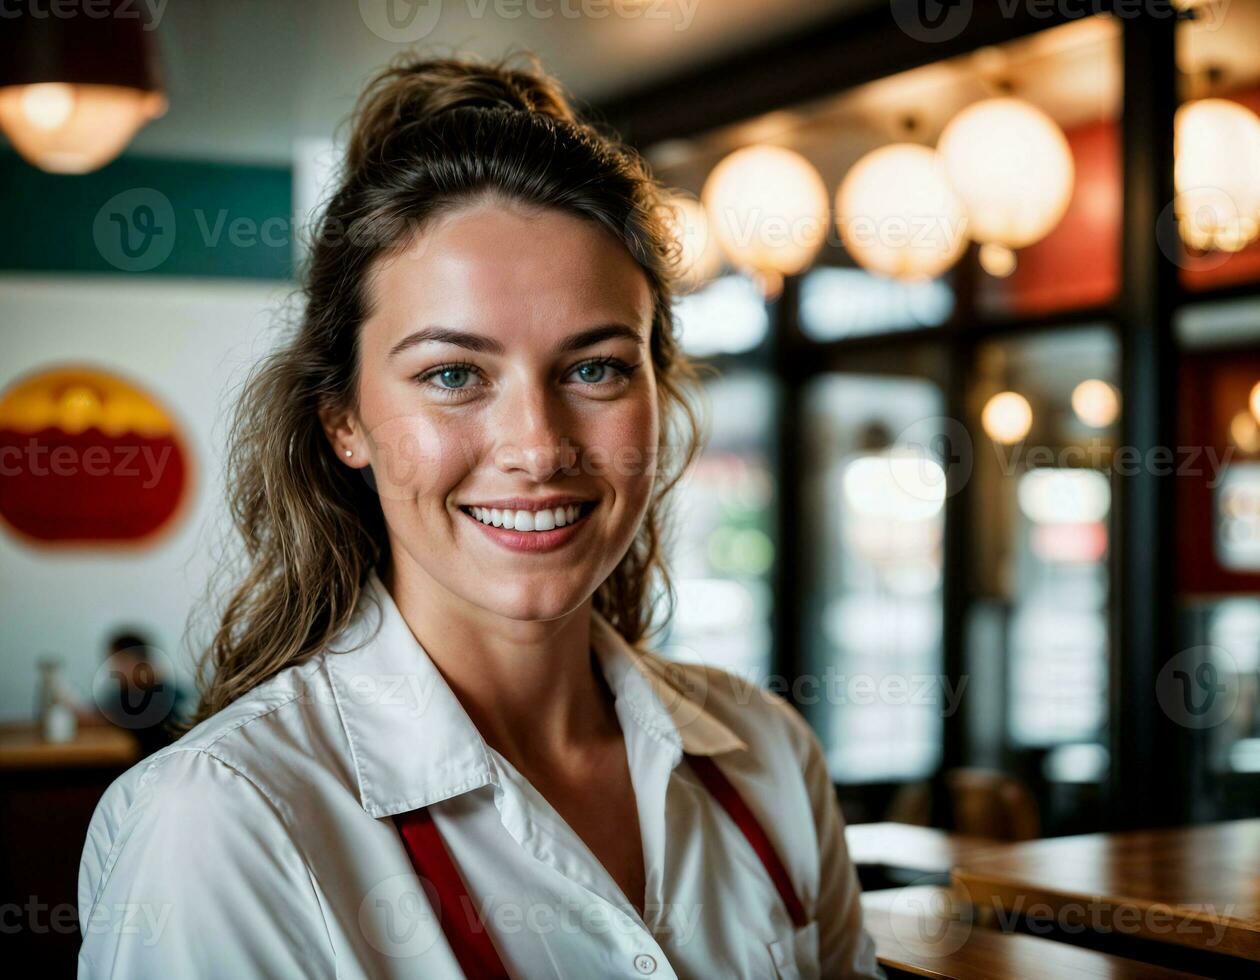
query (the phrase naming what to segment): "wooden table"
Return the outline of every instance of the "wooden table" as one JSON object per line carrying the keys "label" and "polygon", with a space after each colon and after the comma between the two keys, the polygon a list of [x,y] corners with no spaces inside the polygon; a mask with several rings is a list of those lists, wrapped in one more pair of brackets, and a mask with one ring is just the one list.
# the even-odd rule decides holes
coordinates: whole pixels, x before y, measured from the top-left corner
{"label": "wooden table", "polygon": [[91,817],[107,785],[141,758],[141,747],[134,734],[111,725],[81,725],[70,743],[43,742],[34,723],[0,723],[0,881],[9,897],[25,903],[27,896],[35,896],[43,909],[43,929],[20,928],[4,939],[10,957],[47,966],[46,973],[56,976],[73,976],[80,943],[79,929],[49,928],[49,910],[76,909],[79,862]]}
{"label": "wooden table", "polygon": [[1173,980],[1195,975],[1087,949],[1036,936],[989,929],[970,922],[965,901],[944,887],[920,886],[862,894],[864,925],[875,941],[878,959],[892,977],[912,976],[974,980],[1060,980],[1079,977],[1100,980]]}
{"label": "wooden table", "polygon": [[1185,828],[1113,834],[1093,834],[1008,844],[961,859],[952,876],[976,907],[994,909],[998,918],[1021,914],[1122,936],[1132,936],[1260,962],[1260,818]]}
{"label": "wooden table", "polygon": [[61,743],[43,741],[35,725],[24,723],[0,725],[0,771],[54,769],[72,767],[127,767],[140,759],[140,745],[131,733],[113,726],[80,726],[73,741]]}
{"label": "wooden table", "polygon": [[953,834],[934,828],[889,822],[846,825],[845,835],[851,860],[857,865],[901,869],[926,875],[947,875],[954,866],[1003,844],[987,838]]}

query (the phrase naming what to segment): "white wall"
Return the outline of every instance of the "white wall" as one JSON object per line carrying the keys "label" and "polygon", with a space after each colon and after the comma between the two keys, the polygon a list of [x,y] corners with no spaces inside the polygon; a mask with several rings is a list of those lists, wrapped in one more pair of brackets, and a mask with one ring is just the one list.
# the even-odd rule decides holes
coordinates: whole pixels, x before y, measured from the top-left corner
{"label": "white wall", "polygon": [[179,520],[146,550],[36,550],[16,539],[6,527],[0,533],[0,721],[26,718],[33,715],[39,656],[50,652],[62,657],[68,678],[83,699],[89,698],[107,630],[122,624],[144,627],[189,681],[196,638],[184,636],[186,621],[194,600],[202,594],[211,565],[211,546],[223,539],[224,502],[221,466],[231,389],[277,338],[283,321],[279,311],[293,289],[292,284],[129,277],[0,277],[0,391],[22,375],[52,362],[80,361],[115,370],[154,394],[182,426],[192,458],[191,504]]}

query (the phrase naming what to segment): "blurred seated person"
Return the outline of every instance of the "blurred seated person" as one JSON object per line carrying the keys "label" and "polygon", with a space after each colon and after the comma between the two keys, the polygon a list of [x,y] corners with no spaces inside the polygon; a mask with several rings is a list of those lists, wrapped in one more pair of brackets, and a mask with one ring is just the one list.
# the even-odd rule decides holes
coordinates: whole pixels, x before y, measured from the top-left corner
{"label": "blurred seated person", "polygon": [[105,720],[132,733],[139,741],[142,755],[146,756],[172,742],[175,736],[168,731],[168,724],[183,717],[188,697],[178,685],[166,657],[140,632],[128,630],[114,632],[107,642],[104,665],[98,673],[93,693],[96,706]]}

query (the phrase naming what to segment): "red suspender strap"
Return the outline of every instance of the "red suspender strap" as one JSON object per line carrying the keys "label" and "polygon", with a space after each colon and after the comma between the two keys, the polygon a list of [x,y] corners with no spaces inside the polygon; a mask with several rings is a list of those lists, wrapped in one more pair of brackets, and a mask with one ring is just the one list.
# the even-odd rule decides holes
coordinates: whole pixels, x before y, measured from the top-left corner
{"label": "red suspender strap", "polygon": [[464,883],[426,807],[394,816],[415,871],[422,881],[429,881],[437,893],[439,922],[464,975],[471,980],[508,980],[509,976],[483,924],[475,930],[468,917],[476,907],[469,897]]}
{"label": "red suspender strap", "polygon": [[761,860],[780,895],[795,926],[799,928],[809,923],[804,909],[794,889],[786,869],[761,825],[725,775],[710,757],[684,753],[686,758],[704,785],[729,814],[747,839]]}
{"label": "red suspender strap", "polygon": [[[509,976],[484,926],[474,930],[468,916],[476,907],[426,807],[394,816],[414,869],[420,878],[431,883],[437,895],[439,922],[465,976],[471,980],[506,980]],[[710,757],[683,753],[702,783],[729,814],[760,858],[783,901],[795,926],[799,928],[807,924],[807,917],[783,864],[761,825],[733,786]]]}

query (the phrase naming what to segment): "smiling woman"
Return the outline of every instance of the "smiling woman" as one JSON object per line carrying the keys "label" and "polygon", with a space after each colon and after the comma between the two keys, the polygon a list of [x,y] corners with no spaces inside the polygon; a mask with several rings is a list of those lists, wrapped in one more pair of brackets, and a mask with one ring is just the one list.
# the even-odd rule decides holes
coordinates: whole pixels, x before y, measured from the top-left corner
{"label": "smiling woman", "polygon": [[[541,71],[445,60],[401,63],[377,76],[361,99],[339,189],[328,204],[306,274],[306,314],[295,334],[259,367],[244,390],[231,434],[228,499],[249,560],[203,662],[204,695],[194,729],[114,782],[95,814],[80,867],[81,976],[524,977],[619,976],[879,976],[820,742],[788,703],[720,670],[670,664],[645,648],[669,584],[661,556],[667,497],[698,450],[692,369],[680,353],[669,307],[676,274],[658,186],[636,153],[576,118],[557,85]],[[109,909],[137,906],[164,910],[162,934],[142,939],[96,924]]]}

